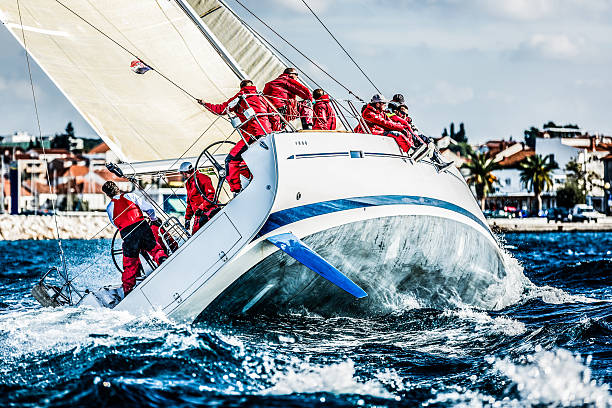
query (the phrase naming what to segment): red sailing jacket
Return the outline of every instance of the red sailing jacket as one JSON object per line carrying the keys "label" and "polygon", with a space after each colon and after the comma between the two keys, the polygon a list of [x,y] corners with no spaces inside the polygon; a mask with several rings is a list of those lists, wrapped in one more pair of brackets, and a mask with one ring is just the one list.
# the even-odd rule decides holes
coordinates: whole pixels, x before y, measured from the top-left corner
{"label": "red sailing jacket", "polygon": [[133,202],[129,200],[122,193],[117,200],[116,198],[111,199],[109,206],[113,205],[109,212],[112,212],[112,219],[115,225],[121,230],[131,225],[144,219],[141,209]]}
{"label": "red sailing jacket", "polygon": [[287,74],[282,74],[279,77],[272,81],[267,83],[264,88],[263,93],[277,109],[286,105],[295,109],[297,97],[310,100],[312,97],[310,90],[298,81],[292,78]]}
{"label": "red sailing jacket", "polygon": [[[201,209],[206,212],[216,207],[204,199],[197,188],[194,177],[190,176],[185,183],[185,187],[187,191],[187,207],[185,213],[185,219],[187,220],[191,219],[195,212],[199,209]],[[198,178],[198,182],[201,189],[206,195],[207,198],[212,201],[215,195],[215,191],[210,177],[197,171],[195,173]]]}
{"label": "red sailing jacket", "polygon": [[405,138],[409,144],[409,146],[413,146],[414,145],[411,133],[412,133],[412,129],[409,122],[406,119],[399,115],[395,113],[390,113],[386,115],[388,116],[388,118],[394,122],[399,123],[405,129],[406,133]]}
{"label": "red sailing jacket", "polygon": [[[368,103],[362,111],[362,117],[370,129],[372,134],[381,135],[386,131],[404,131],[404,126],[389,119],[383,110],[378,110]],[[358,125],[353,131],[357,133],[367,133],[365,129],[361,129],[361,125]]]}
{"label": "red sailing jacket", "polygon": [[330,101],[329,99],[329,95],[325,94],[320,97],[315,103],[313,109],[313,115],[314,121],[313,130],[336,130],[336,116]]}
{"label": "red sailing jacket", "polygon": [[[221,104],[204,103],[204,106],[212,112],[218,115],[222,115],[227,113],[227,111],[235,113],[238,118],[243,122],[247,121],[240,129],[244,136],[248,139],[252,136],[258,137],[272,132],[269,120],[267,116],[252,117],[248,121],[244,113],[249,106],[258,114],[270,114],[272,111],[265,99],[257,94],[257,90],[255,86],[247,86],[242,88],[238,93],[227,101]],[[227,106],[235,99],[243,95],[248,95],[236,105],[230,108]]]}

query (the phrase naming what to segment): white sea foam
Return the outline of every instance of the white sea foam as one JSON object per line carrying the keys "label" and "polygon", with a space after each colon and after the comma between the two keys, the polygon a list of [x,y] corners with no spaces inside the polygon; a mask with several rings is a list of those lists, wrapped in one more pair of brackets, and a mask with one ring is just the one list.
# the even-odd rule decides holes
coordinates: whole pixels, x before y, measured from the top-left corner
{"label": "white sea foam", "polygon": [[612,407],[612,395],[608,385],[600,383],[591,377],[591,371],[588,366],[590,358],[584,359],[565,350],[544,351],[538,347],[535,353],[525,357],[519,362],[514,362],[508,358],[501,359],[492,357],[488,359],[494,370],[507,378],[508,383],[501,379],[503,385],[507,385],[508,390],[515,388],[521,397],[517,398],[506,396],[499,399],[465,387],[455,386],[440,392],[432,399],[422,405],[427,406],[439,403],[449,403],[456,407],[510,407],[541,406],[559,407],[564,406],[591,406],[599,408]]}
{"label": "white sea foam", "polygon": [[444,315],[449,316],[456,316],[462,319],[477,323],[474,332],[482,332],[484,331],[503,334],[505,335],[512,336],[523,334],[526,330],[524,323],[505,316],[491,317],[488,313],[474,310],[470,308],[463,308],[459,310],[448,310],[444,312]]}
{"label": "white sea foam", "polygon": [[355,376],[355,367],[353,361],[350,360],[340,363],[324,366],[312,365],[304,362],[297,366],[275,373],[271,380],[274,385],[260,392],[265,395],[287,395],[297,393],[309,393],[326,392],[336,394],[349,394],[370,395],[385,398],[394,398],[394,396],[387,391],[381,383],[375,380],[364,382],[359,381]]}
{"label": "white sea foam", "polygon": [[495,360],[494,368],[515,383],[523,401],[531,405],[543,404],[557,406],[592,405],[598,407],[612,407],[612,396],[608,385],[598,383],[591,375],[591,371],[588,365],[590,358],[583,360],[580,355],[574,355],[567,350],[543,351],[539,349],[536,353],[525,357],[525,361],[517,364],[507,358]]}
{"label": "white sea foam", "polygon": [[562,289],[549,286],[543,286],[539,287],[533,284],[526,288],[525,294],[522,300],[539,299],[546,303],[553,304],[582,303],[587,303],[602,302],[603,300],[588,297],[588,296],[573,294],[568,293]]}

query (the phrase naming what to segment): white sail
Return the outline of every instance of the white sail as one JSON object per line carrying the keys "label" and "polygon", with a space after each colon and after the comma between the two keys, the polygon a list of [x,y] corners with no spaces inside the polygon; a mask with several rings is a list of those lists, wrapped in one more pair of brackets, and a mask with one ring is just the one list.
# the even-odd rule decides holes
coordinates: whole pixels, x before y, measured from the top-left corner
{"label": "white sail", "polygon": [[[23,24],[23,32],[16,0],[0,0],[0,19],[21,44],[25,33],[27,49],[42,68],[110,147],[124,161],[148,161],[198,155],[204,146],[214,141],[226,138],[234,130],[224,118],[219,118],[212,127],[193,147],[189,148],[218,117],[205,110],[186,94],[160,75],[161,73],[194,96],[205,100],[220,103],[236,93],[241,76],[222,54],[225,50],[211,32],[206,37],[175,1],[161,0],[19,0]],[[129,68],[134,59],[132,52],[156,70],[139,75]],[[128,50],[128,52],[101,34],[96,28]],[[235,132],[232,139],[238,140]]]}
{"label": "white sail", "polygon": [[286,66],[274,52],[270,49],[252,32],[238,20],[232,11],[227,8],[223,3],[217,0],[188,0],[189,3],[201,18],[201,19],[239,65],[260,90],[266,83],[272,80],[282,73]]}

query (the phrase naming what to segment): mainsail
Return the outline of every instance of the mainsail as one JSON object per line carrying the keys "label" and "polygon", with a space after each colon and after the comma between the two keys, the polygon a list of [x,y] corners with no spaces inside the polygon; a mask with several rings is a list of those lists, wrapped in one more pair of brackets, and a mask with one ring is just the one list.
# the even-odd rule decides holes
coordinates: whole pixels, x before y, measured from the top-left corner
{"label": "mainsail", "polygon": [[[25,33],[27,50],[94,129],[123,161],[150,161],[198,155],[208,143],[227,138],[233,129],[224,118],[218,118],[201,107],[189,94],[207,101],[222,102],[234,94],[243,75],[251,75],[258,85],[275,77],[284,66],[245,28],[236,26],[237,20],[225,9],[213,18],[203,18],[213,29],[205,35],[176,1],[160,0],[20,0],[0,0],[0,19],[21,44]],[[199,10],[218,5],[216,1],[193,2]],[[147,71],[134,62],[134,54],[154,70]],[[244,71],[236,71],[235,59],[244,66]],[[140,72],[145,71],[141,76],[132,70],[131,66]],[[21,22],[18,10],[18,3],[21,10]],[[238,140],[235,132],[231,140]]]}
{"label": "mainsail", "polygon": [[241,23],[231,10],[222,2],[218,0],[188,0],[189,3],[198,14],[201,19],[239,65],[260,90],[264,87],[265,83],[277,77],[286,67],[274,52],[265,46],[258,36]]}

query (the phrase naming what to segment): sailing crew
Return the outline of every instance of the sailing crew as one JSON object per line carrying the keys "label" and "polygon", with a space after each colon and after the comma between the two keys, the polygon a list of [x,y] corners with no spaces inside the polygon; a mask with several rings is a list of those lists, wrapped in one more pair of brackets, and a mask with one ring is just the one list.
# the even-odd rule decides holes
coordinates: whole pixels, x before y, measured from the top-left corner
{"label": "sailing crew", "polygon": [[[185,229],[189,231],[191,220],[195,215],[192,234],[194,234],[218,211],[219,207],[213,203],[215,198],[215,191],[210,177],[194,169],[193,165],[189,162],[183,162],[180,166],[179,170],[183,178],[186,191],[187,191],[187,204],[185,214]],[[196,176],[197,178],[197,186],[196,183]],[[202,193],[206,194],[203,197]]]}
{"label": "sailing crew", "polygon": [[386,111],[387,117],[391,120],[403,126],[407,142],[410,148],[414,146],[413,136],[414,132],[410,124],[406,118],[400,111],[400,107],[406,105],[398,105],[394,103],[389,102],[388,107]]}
{"label": "sailing crew", "polygon": [[388,102],[387,108],[388,108],[387,112],[390,113],[394,112],[400,105],[404,105],[405,104],[405,100],[403,95],[398,93],[393,96],[392,100]]}
{"label": "sailing crew", "polygon": [[[225,102],[221,104],[212,104],[198,99],[198,102],[216,115],[221,115],[233,113],[240,119],[242,123],[239,131],[243,137],[230,151],[225,161],[226,171],[228,175],[227,180],[230,186],[230,190],[236,194],[242,190],[240,175],[250,180],[251,174],[246,165],[242,159],[242,154],[247,150],[248,146],[244,140],[250,144],[260,137],[269,133],[272,131],[269,118],[273,111],[266,99],[258,94],[256,88],[251,80],[247,79],[240,82],[240,91],[235,95]],[[245,112],[251,108],[255,114],[247,118]]]}
{"label": "sailing crew", "polygon": [[123,253],[123,268],[122,279],[124,295],[126,295],[134,288],[141,264],[139,257],[141,250],[147,251],[158,265],[167,259],[167,255],[157,241],[151,228],[145,219],[144,214],[152,221],[156,220],[155,210],[151,204],[135,193],[121,193],[117,185],[112,181],[108,181],[102,187],[103,191],[111,200],[107,207],[107,214],[112,224],[120,230],[120,234],[123,241],[122,247]]}
{"label": "sailing crew", "polygon": [[313,116],[314,121],[313,130],[336,130],[336,116],[328,94],[322,89],[317,89],[313,91],[313,97],[315,101],[313,109]]}
{"label": "sailing crew", "polygon": [[421,152],[427,150],[435,163],[438,171],[442,171],[450,167],[454,163],[445,161],[437,149],[434,142],[428,137],[422,134],[418,135],[418,130],[408,115],[408,108],[403,102],[403,97],[400,93],[394,96],[395,104],[389,103],[389,107],[392,113],[387,113],[390,119],[403,125],[410,143],[415,149],[413,156],[419,157]]}
{"label": "sailing crew", "polygon": [[[298,80],[298,71],[294,68],[286,68],[282,74],[274,80],[267,83],[263,89],[263,93],[280,114],[282,114],[287,122],[291,121],[299,115],[302,119],[302,126],[308,128],[308,112],[304,112],[304,104],[298,106],[297,97],[310,101],[312,97],[311,91]],[[280,131],[285,127],[285,123],[276,115],[272,115],[270,119],[273,131]]]}
{"label": "sailing crew", "polygon": [[[388,118],[384,110],[386,103],[381,95],[375,94],[369,103],[362,108],[362,117],[372,134],[377,135],[382,135],[391,137],[396,140],[397,144],[403,152],[408,152],[411,145],[406,135],[406,131],[402,124],[395,122]],[[368,133],[360,124],[354,130],[355,133]]]}

